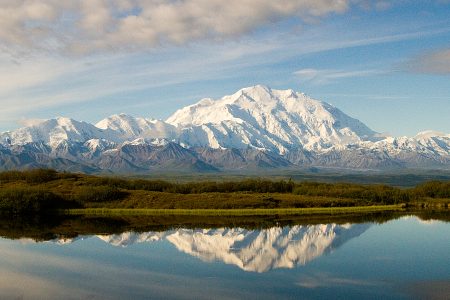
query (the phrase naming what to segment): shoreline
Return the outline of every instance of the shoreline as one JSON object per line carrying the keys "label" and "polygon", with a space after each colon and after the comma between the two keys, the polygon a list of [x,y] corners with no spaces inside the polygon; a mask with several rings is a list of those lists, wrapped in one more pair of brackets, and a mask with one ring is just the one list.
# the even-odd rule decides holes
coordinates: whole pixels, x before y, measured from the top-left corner
{"label": "shoreline", "polygon": [[123,215],[127,216],[134,215],[138,216],[141,215],[176,215],[221,216],[259,216],[282,215],[329,215],[351,213],[390,211],[401,211],[405,209],[405,205],[400,204],[398,205],[357,206],[351,207],[324,207],[302,208],[260,208],[238,209],[150,209],[140,208],[136,209],[110,208],[97,208],[69,209],[60,211],[61,214],[68,215],[112,216],[118,216]]}

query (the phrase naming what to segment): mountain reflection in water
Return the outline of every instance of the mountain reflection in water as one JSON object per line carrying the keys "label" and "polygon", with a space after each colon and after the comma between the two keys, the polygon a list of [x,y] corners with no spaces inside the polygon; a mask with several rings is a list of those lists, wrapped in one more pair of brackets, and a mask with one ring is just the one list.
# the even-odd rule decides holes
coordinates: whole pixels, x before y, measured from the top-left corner
{"label": "mountain reflection in water", "polygon": [[[207,262],[218,261],[237,266],[242,270],[261,273],[280,268],[293,268],[299,265],[303,265],[331,251],[351,239],[360,235],[370,227],[370,223],[362,224],[335,224],[313,225],[298,225],[290,227],[273,227],[268,229],[252,230],[237,228],[197,229],[179,229],[160,232],[148,232],[142,233],[126,232],[121,234],[105,235],[96,235],[96,237],[111,245],[125,247],[137,243],[149,243],[164,240],[174,245],[178,250]],[[52,241],[61,244],[71,243],[76,240],[59,239]]]}
{"label": "mountain reflection in water", "polygon": [[72,217],[59,220],[0,220],[0,281],[0,299],[256,299],[408,299],[412,298],[435,299],[448,299],[450,270],[445,262],[449,261],[450,227],[448,211],[417,216],[390,214],[343,219],[330,216],[322,219],[244,218],[213,218],[195,219],[187,217],[103,218]]}

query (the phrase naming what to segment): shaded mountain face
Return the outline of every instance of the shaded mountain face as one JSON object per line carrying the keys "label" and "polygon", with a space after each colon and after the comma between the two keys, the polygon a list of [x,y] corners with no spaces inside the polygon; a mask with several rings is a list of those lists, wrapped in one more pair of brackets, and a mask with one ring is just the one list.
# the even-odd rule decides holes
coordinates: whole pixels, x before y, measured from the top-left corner
{"label": "shaded mountain face", "polygon": [[[262,273],[281,268],[294,268],[308,263],[332,251],[348,241],[363,234],[372,225],[368,224],[325,224],[303,226],[299,225],[290,227],[276,227],[259,230],[248,230],[240,228],[196,229],[180,229],[161,232],[151,232],[139,233],[129,232],[111,235],[100,235],[96,237],[114,246],[127,247],[137,243],[150,243],[160,241],[165,241],[173,245],[178,250],[207,262],[218,261],[235,266],[245,271]],[[77,240],[53,240],[57,243],[66,244]]]}
{"label": "shaded mountain face", "polygon": [[72,169],[121,172],[147,172],[153,170],[188,171],[248,170],[280,168],[327,167],[337,168],[364,169],[434,168],[450,169],[450,134],[428,131],[420,133],[414,137],[382,137],[359,121],[347,115],[332,105],[312,99],[305,95],[291,90],[274,90],[264,86],[253,86],[217,100],[205,99],[177,111],[165,121],[135,117],[123,114],[110,116],[95,125],[66,118],[56,118],[10,132],[0,133],[0,169],[48,167],[64,170]]}

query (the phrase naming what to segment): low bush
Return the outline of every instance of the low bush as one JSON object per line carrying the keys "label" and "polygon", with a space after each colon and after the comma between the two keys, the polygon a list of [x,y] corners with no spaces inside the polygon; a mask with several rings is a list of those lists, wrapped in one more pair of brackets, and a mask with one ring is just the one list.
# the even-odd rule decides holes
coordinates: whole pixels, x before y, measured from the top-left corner
{"label": "low bush", "polygon": [[215,193],[247,192],[264,193],[292,193],[295,184],[291,181],[276,181],[253,179],[249,179],[241,181],[214,182],[208,181],[185,183],[172,183],[161,180],[145,180],[141,179],[133,180],[127,180],[118,178],[102,177],[91,177],[86,179],[86,184],[93,186],[107,186],[131,190],[140,190],[186,194]]}
{"label": "low bush", "polygon": [[442,198],[450,198],[450,182],[432,181],[418,185],[415,189],[414,187],[413,192],[417,195],[421,197]]}
{"label": "low bush", "polygon": [[68,206],[68,203],[58,196],[51,192],[33,188],[22,188],[17,187],[13,188],[0,190],[0,212],[10,214],[22,214],[41,213],[53,209],[64,208]]}
{"label": "low bush", "polygon": [[31,184],[36,184],[48,182],[59,178],[59,174],[55,170],[47,169],[35,169],[27,171],[9,171],[0,173],[0,182],[9,182],[14,181],[23,180]]}
{"label": "low bush", "polygon": [[128,194],[122,191],[115,187],[105,186],[83,186],[78,188],[72,196],[72,200],[73,200],[81,204],[92,202],[109,202],[122,199]]}
{"label": "low bush", "polygon": [[328,197],[364,200],[370,203],[391,204],[402,203],[411,201],[415,196],[410,190],[406,190],[384,185],[362,185],[343,183],[330,184],[324,183],[304,182],[296,185],[292,193],[299,195]]}

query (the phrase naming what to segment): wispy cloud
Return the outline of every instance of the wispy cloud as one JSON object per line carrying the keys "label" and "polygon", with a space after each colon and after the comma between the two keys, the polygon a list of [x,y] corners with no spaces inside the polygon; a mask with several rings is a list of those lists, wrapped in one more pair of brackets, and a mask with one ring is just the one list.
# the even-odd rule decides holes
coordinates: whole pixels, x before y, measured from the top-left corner
{"label": "wispy cloud", "polygon": [[[339,97],[364,99],[375,100],[385,100],[389,101],[398,100],[410,100],[414,97],[411,95],[407,95],[401,94],[403,95],[381,94],[361,94],[341,93],[325,93],[320,95],[330,97]],[[437,97],[430,97],[430,99],[434,99]],[[438,100],[444,98],[444,97],[440,98],[437,98]]]}
{"label": "wispy cloud", "polygon": [[297,285],[303,288],[313,289],[318,288],[330,287],[343,286],[373,286],[378,284],[377,282],[358,279],[335,276],[329,273],[318,272],[309,276],[306,275],[302,276],[299,282],[297,282]]}
{"label": "wispy cloud", "polygon": [[[64,106],[85,102],[92,102],[91,110],[96,109],[96,102],[100,99],[110,98],[119,101],[124,94],[134,98],[134,103],[118,104],[116,109],[120,110],[131,105],[145,105],[153,111],[161,105],[144,98],[133,96],[135,92],[199,81],[226,80],[234,78],[238,75],[252,77],[257,69],[269,62],[273,65],[303,55],[309,55],[326,51],[414,39],[424,36],[438,34],[440,30],[384,35],[361,39],[357,37],[332,37],[325,39],[313,30],[304,32],[300,37],[294,34],[279,36],[268,41],[264,38],[254,37],[243,40],[235,40],[224,43],[199,43],[186,48],[168,47],[143,55],[139,53],[129,54],[125,53],[99,54],[70,59],[45,53],[23,58],[18,62],[12,61],[8,55],[0,55],[0,65],[2,69],[0,73],[0,122],[12,128],[12,124],[24,119],[40,117],[54,117],[62,112]],[[323,84],[346,78],[362,76],[373,76],[382,72],[376,70],[303,69],[295,75],[312,83]],[[53,113],[37,115],[32,112],[58,109],[58,113]],[[168,114],[180,107],[174,104],[165,106]],[[197,95],[200,91],[191,91]],[[211,96],[209,93],[202,96]]]}
{"label": "wispy cloud", "polygon": [[409,71],[428,74],[449,75],[450,73],[450,49],[442,49],[435,51],[426,53],[415,57],[411,59],[405,64],[405,68]]}
{"label": "wispy cloud", "polygon": [[308,68],[306,69],[301,69],[294,72],[294,76],[295,75],[304,81],[311,82],[318,85],[331,83],[341,79],[350,78],[360,77],[364,77],[378,75],[386,73],[385,71],[375,70],[344,70],[322,69],[318,69]]}
{"label": "wispy cloud", "polygon": [[380,34],[376,34],[370,37],[361,37],[361,35],[367,35],[367,32],[361,32],[356,36],[345,37],[346,34],[340,33],[341,36],[332,38],[332,35],[337,33],[330,28],[330,36],[325,35],[328,38],[324,39],[322,37],[322,42],[315,41],[314,43],[306,44],[305,50],[301,48],[300,53],[302,54],[315,53],[325,51],[358,47],[392,43],[411,40],[421,39],[448,33],[450,32],[450,28],[446,27],[438,29],[426,30],[422,28],[417,28],[411,31],[407,31],[402,33]]}
{"label": "wispy cloud", "polygon": [[[88,102],[94,102],[102,98],[108,97],[119,99],[123,95],[146,90],[202,80],[223,79],[232,76],[237,68],[244,69],[256,63],[254,59],[250,63],[245,61],[245,57],[267,51],[272,51],[273,47],[269,45],[258,47],[254,47],[249,44],[236,43],[231,51],[227,51],[228,47],[219,46],[199,47],[181,54],[181,49],[167,49],[163,52],[156,52],[149,56],[145,56],[138,54],[129,55],[125,54],[97,55],[72,60],[68,60],[61,57],[41,56],[36,59],[25,59],[18,63],[10,62],[6,56],[0,57],[0,64],[5,72],[0,72],[0,117],[1,121],[17,121],[26,118],[28,112],[60,107],[77,103]],[[136,99],[136,101],[147,101],[144,99]]]}

